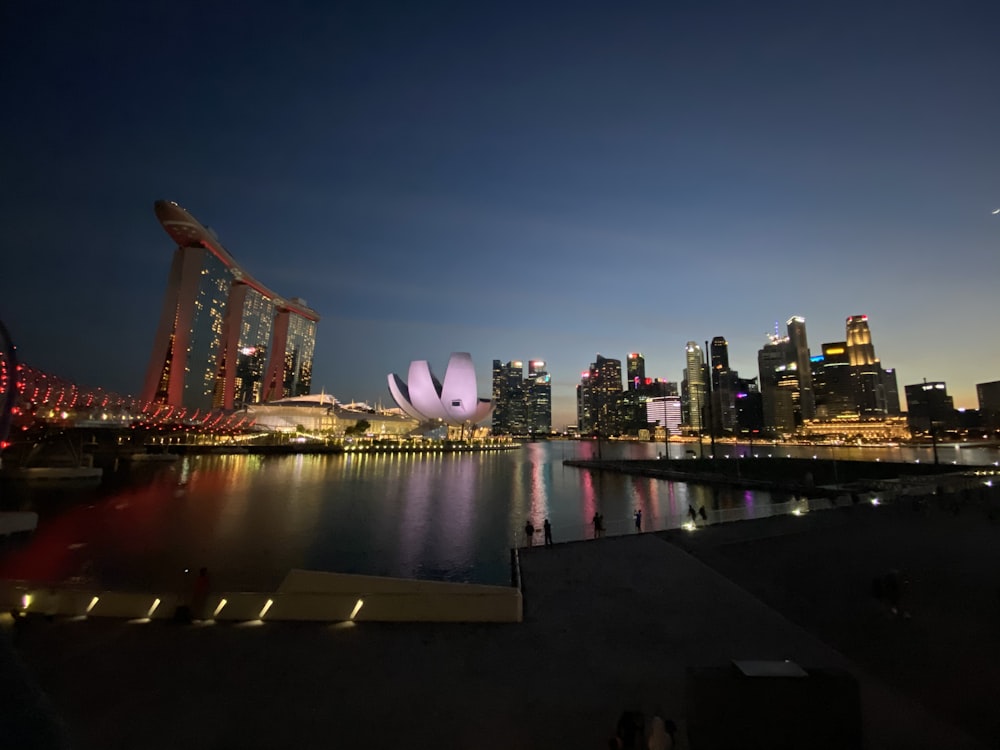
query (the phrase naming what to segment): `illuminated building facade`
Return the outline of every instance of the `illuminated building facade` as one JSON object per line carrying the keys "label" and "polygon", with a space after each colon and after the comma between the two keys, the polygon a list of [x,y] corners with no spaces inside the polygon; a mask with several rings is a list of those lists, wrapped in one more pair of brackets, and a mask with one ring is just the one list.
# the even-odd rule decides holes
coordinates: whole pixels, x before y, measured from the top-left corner
{"label": "illuminated building facade", "polygon": [[623,430],[623,421],[621,411],[622,389],[622,375],[621,360],[606,358],[598,354],[595,362],[591,366],[590,390],[593,403],[591,409],[594,419],[594,427],[599,436],[611,436],[621,434]]}
{"label": "illuminated building facade", "polygon": [[522,435],[528,432],[526,409],[526,395],[522,361],[510,361],[504,364],[499,360],[493,360],[492,375],[492,398],[494,405],[491,429],[493,435]]}
{"label": "illuminated building facade", "polygon": [[578,427],[580,434],[608,437],[623,433],[626,420],[623,415],[623,396],[621,360],[606,358],[599,354],[588,370],[581,374],[581,381],[577,388],[577,407]]}
{"label": "illuminated building facade", "polygon": [[[646,423],[658,425],[661,430],[665,424],[670,434],[680,434],[682,418],[681,398],[676,396],[651,397],[646,403],[647,416]],[[660,439],[664,437],[661,432]]]}
{"label": "illuminated building facade", "polygon": [[645,364],[643,354],[636,352],[628,353],[627,362],[627,390],[631,391],[640,390],[645,382]]}
{"label": "illuminated building facade", "polygon": [[396,404],[408,415],[419,422],[435,421],[461,428],[463,437],[467,426],[477,424],[487,418],[494,407],[491,400],[477,398],[477,384],[474,366],[470,353],[456,352],[450,355],[443,382],[437,379],[426,360],[411,361],[408,371],[408,379],[405,383],[397,374],[389,374],[387,378],[389,390]]}
{"label": "illuminated building facade", "polygon": [[736,407],[736,400],[738,377],[738,373],[730,369],[727,340],[722,335],[713,338],[710,344],[710,353],[712,388],[712,412],[716,431],[732,432],[737,428]]}
{"label": "illuminated building facade", "polygon": [[862,418],[876,418],[884,416],[887,412],[881,364],[875,354],[867,315],[852,315],[846,319],[846,348],[854,382],[855,397],[858,413]]}
{"label": "illuminated building facade", "polygon": [[707,383],[705,362],[701,347],[696,342],[688,341],[686,347],[686,365],[682,387],[682,395],[683,417],[685,425],[691,429],[698,431],[702,430],[705,423],[707,403]]}
{"label": "illuminated building facade", "polygon": [[546,362],[539,360],[531,360],[529,364],[528,380],[525,385],[526,417],[528,428],[530,434],[549,434],[552,430],[551,403],[551,378],[546,369]]}
{"label": "illuminated building facade", "polygon": [[815,412],[815,406],[812,383],[812,371],[810,361],[810,351],[808,345],[806,332],[805,319],[800,316],[792,316],[786,323],[789,343],[797,377],[798,405],[795,421],[799,424],[806,419],[813,419]]}
{"label": "illuminated building facade", "polygon": [[308,394],[311,386],[312,368],[318,315],[298,299],[284,300],[248,275],[210,230],[174,202],[157,201],[154,208],[161,225],[177,244],[169,275],[167,289],[142,394],[142,401],[193,410],[232,409],[237,405]]}
{"label": "illuminated building facade", "polygon": [[581,381],[576,387],[577,427],[578,434],[583,435],[591,434],[594,429],[594,416],[592,410],[591,383],[591,371],[588,370],[581,373]]}
{"label": "illuminated building facade", "polygon": [[822,354],[811,359],[815,405],[815,419],[823,421],[839,418],[856,418],[858,414],[854,388],[854,380],[845,342],[834,342],[822,344]]}
{"label": "illuminated building facade", "polygon": [[764,429],[763,402],[756,378],[744,379],[740,377],[737,381],[736,403],[737,431],[742,435],[752,436],[763,433]]}
{"label": "illuminated building facade", "polygon": [[522,435],[547,434],[551,432],[551,378],[546,369],[546,363],[541,360],[528,360],[528,375],[524,378],[524,363],[520,361],[511,361],[504,364],[499,360],[493,360],[492,389],[494,408],[491,427],[492,435]]}

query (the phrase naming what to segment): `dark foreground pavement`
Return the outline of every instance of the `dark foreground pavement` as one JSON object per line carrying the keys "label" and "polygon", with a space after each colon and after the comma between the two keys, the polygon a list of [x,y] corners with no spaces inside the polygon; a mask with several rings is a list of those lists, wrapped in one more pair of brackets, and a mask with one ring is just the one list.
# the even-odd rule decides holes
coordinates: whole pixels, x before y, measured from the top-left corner
{"label": "dark foreground pavement", "polygon": [[[138,624],[109,621],[31,621],[19,633],[15,653],[30,681],[38,686],[77,748],[344,748],[351,747],[604,748],[623,708],[673,717],[684,730],[684,680],[687,667],[727,665],[732,658],[792,659],[804,666],[842,668],[856,675],[861,687],[866,743],[868,748],[981,748],[955,725],[875,677],[662,535],[640,535],[532,549],[522,557],[527,621],[519,625],[358,624],[354,626],[272,623],[257,626]],[[758,526],[746,521],[742,537]]]}

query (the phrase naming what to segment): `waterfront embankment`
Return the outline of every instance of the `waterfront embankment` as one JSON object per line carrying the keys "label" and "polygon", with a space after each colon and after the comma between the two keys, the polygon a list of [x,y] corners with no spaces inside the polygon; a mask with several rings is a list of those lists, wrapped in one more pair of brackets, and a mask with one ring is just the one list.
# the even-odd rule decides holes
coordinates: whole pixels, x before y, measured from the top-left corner
{"label": "waterfront embankment", "polygon": [[[51,722],[63,724],[75,747],[295,747],[440,745],[450,747],[605,747],[623,709],[660,713],[678,723],[685,748],[691,709],[686,688],[689,671],[729,666],[732,659],[791,660],[804,667],[845,672],[858,682],[865,748],[984,748],[1000,739],[991,705],[1000,685],[1000,635],[995,627],[996,526],[989,522],[989,505],[962,506],[959,511],[932,503],[920,507],[864,505],[828,512],[534,548],[521,556],[526,621],[512,625],[403,624],[357,623],[350,626],[265,622],[254,627],[231,625],[130,624],[108,619],[34,619],[17,633],[16,656]],[[912,619],[893,618],[870,594],[869,578],[897,565],[910,573]],[[796,720],[792,705],[776,703],[758,716],[764,727]],[[726,704],[709,709],[719,723],[727,720]],[[821,721],[813,727],[818,746],[829,730]]]}
{"label": "waterfront embankment", "polygon": [[976,485],[978,481],[968,478],[978,472],[996,472],[997,467],[905,462],[764,457],[733,458],[648,459],[629,460],[615,459],[566,459],[563,465],[592,470],[701,484],[767,490],[814,498],[835,498],[845,493],[892,489],[905,490],[915,488],[924,491],[939,484],[950,487],[963,484]]}

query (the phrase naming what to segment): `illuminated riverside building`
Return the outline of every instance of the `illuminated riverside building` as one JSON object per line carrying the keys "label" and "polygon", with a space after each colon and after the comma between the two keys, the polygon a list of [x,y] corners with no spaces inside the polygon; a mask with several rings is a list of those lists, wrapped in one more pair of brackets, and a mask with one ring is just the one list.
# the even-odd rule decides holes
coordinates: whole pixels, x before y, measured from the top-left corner
{"label": "illuminated riverside building", "polygon": [[681,398],[676,396],[651,397],[646,403],[647,416],[646,418],[647,424],[653,424],[658,425],[658,439],[665,439],[662,432],[664,424],[672,434],[680,434],[682,419]]}
{"label": "illuminated riverside building", "polygon": [[812,439],[873,442],[893,442],[910,439],[911,434],[906,417],[897,416],[880,419],[859,419],[855,417],[841,417],[829,420],[806,420],[799,432],[800,436]]}
{"label": "illuminated riverside building", "polygon": [[142,394],[145,402],[205,411],[216,408],[230,410],[239,405],[308,394],[311,387],[313,358],[318,315],[299,299],[283,299],[248,275],[212,232],[176,203],[160,200],[154,205],[158,220],[177,245],[169,275],[167,289]]}
{"label": "illuminated riverside building", "polygon": [[393,414],[358,408],[353,404],[344,405],[327,393],[280,399],[265,403],[251,404],[236,412],[252,419],[256,427],[277,432],[304,432],[343,436],[346,430],[353,428],[360,422],[368,422],[367,434],[377,437],[404,437],[419,427],[419,421],[404,414]]}

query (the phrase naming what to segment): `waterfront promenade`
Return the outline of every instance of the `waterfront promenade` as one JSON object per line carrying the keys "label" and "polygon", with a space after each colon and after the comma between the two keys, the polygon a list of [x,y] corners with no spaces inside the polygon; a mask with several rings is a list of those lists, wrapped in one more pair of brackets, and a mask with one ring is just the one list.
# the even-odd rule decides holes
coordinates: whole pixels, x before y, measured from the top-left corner
{"label": "waterfront promenade", "polygon": [[[998,642],[995,606],[995,534],[981,507],[963,510],[860,507],[702,528],[534,548],[522,556],[526,618],[522,625],[357,624],[353,626],[277,623],[252,626],[33,620],[18,632],[16,652],[28,680],[47,696],[50,709],[42,715],[61,723],[75,748],[307,748],[420,746],[510,748],[603,748],[622,710],[661,711],[686,730],[684,680],[687,668],[725,666],[732,658],[792,659],[803,666],[845,669],[859,680],[867,748],[992,747],[1000,736],[988,707],[997,693]],[[867,584],[872,573],[897,564],[913,571],[912,621],[892,620],[871,598]],[[779,721],[787,709],[775,704],[773,719]]]}

